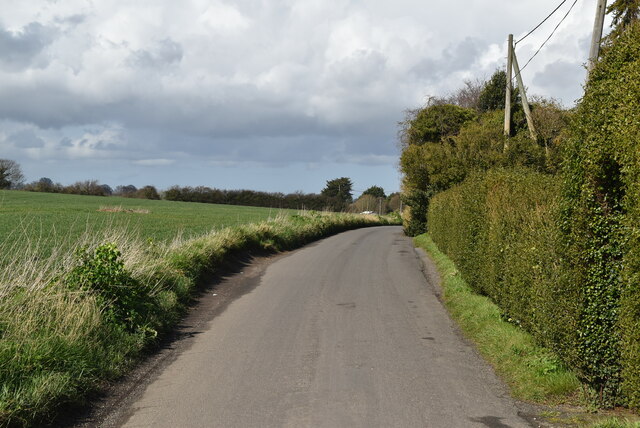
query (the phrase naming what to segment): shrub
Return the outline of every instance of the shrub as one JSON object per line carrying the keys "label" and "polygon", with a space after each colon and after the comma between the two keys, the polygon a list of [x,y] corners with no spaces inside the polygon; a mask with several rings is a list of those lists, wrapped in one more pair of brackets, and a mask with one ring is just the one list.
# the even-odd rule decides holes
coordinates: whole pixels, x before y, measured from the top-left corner
{"label": "shrub", "polygon": [[566,137],[566,133],[571,116],[571,111],[565,110],[555,99],[547,99],[540,97],[534,97],[534,102],[532,106],[532,117],[538,137],[538,142],[545,150],[546,162],[546,166],[549,171],[554,173],[559,172],[561,159],[559,155],[561,150],[561,146]]}
{"label": "shrub", "polygon": [[142,188],[137,190],[134,194],[136,198],[155,200],[160,200],[160,198],[159,194],[157,190],[154,186],[148,185]]}
{"label": "shrub", "polygon": [[50,179],[46,177],[42,177],[37,181],[32,182],[25,185],[22,190],[36,192],[56,193],[60,193],[64,190],[63,186],[59,183],[55,183]]}
{"label": "shrub", "polygon": [[[505,70],[497,70],[487,82],[483,86],[478,99],[478,107],[479,111],[484,112],[494,110],[504,110],[506,95],[506,90],[507,76]],[[512,91],[511,103],[515,106],[518,99],[518,90],[516,89]]]}
{"label": "shrub", "polygon": [[145,287],[141,284],[125,269],[120,252],[113,243],[99,245],[92,253],[85,248],[81,248],[77,253],[78,263],[64,278],[64,284],[71,290],[84,290],[96,295],[98,304],[105,309],[106,318],[112,323],[129,331],[135,331],[143,329],[150,303],[148,293]]}
{"label": "shrub", "polygon": [[426,214],[428,210],[430,201],[433,193],[429,190],[425,191],[416,189],[405,193],[403,196],[403,201],[409,209],[404,215],[405,217],[403,223],[405,233],[409,236],[416,236],[426,232],[427,228],[427,219]]}
{"label": "shrub", "polygon": [[470,174],[498,167],[527,167],[540,171],[547,170],[547,157],[543,147],[528,137],[525,132],[521,132],[509,140],[509,145],[503,134],[503,111],[490,111],[480,115],[477,120],[469,121],[461,127],[457,135],[446,138],[437,143],[429,142],[419,145],[413,144],[404,148],[400,160],[400,166],[404,175],[403,180],[406,202],[411,212],[410,217],[414,224],[405,226],[406,231],[423,233],[425,229],[428,202],[419,200],[424,193],[435,194],[463,181]]}
{"label": "shrub", "polygon": [[401,140],[406,145],[419,145],[427,143],[439,143],[442,138],[455,135],[459,132],[462,126],[467,122],[475,119],[476,115],[474,110],[449,104],[437,104],[413,111],[409,111],[401,130]]}
{"label": "shrub", "polygon": [[100,196],[108,196],[108,193],[106,193],[106,189],[96,180],[85,180],[76,182],[68,186],[64,187],[63,192],[69,194],[85,195]]}
{"label": "shrub", "polygon": [[138,189],[137,190],[136,186],[129,184],[131,185],[118,185],[115,190],[114,194],[118,196],[121,196],[126,197],[134,195]]}

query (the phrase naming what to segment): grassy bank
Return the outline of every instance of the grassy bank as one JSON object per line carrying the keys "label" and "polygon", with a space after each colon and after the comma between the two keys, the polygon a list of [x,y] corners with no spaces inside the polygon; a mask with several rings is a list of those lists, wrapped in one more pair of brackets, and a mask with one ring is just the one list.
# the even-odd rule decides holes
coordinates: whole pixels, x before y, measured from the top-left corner
{"label": "grassy bank", "polygon": [[262,250],[282,251],[295,248],[317,239],[352,228],[385,224],[386,220],[371,216],[308,213],[304,215],[281,216],[270,221],[215,230],[201,237],[160,243],[133,238],[126,230],[108,235],[105,231],[93,239],[87,235],[73,252],[55,250],[47,257],[42,257],[37,240],[28,239],[5,241],[1,254],[12,254],[13,262],[0,269],[0,420],[0,426],[33,426],[54,416],[62,403],[79,401],[102,383],[125,373],[156,340],[176,323],[197,286],[222,263],[239,252]]}
{"label": "grassy bank", "polygon": [[580,384],[575,375],[566,369],[550,351],[536,345],[531,335],[502,317],[499,308],[488,298],[475,293],[462,278],[453,262],[439,250],[427,234],[414,238],[415,245],[426,250],[435,262],[440,273],[445,304],[465,335],[475,343],[483,357],[493,365],[497,372],[510,387],[514,397],[524,400],[547,404],[565,402],[578,394]]}

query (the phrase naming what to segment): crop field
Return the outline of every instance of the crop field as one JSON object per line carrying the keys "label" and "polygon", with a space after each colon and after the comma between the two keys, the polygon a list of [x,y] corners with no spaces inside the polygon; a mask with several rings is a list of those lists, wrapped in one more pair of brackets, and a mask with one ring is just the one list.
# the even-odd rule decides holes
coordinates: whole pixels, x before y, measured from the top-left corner
{"label": "crop field", "polygon": [[266,208],[138,199],[25,192],[0,190],[0,248],[15,241],[29,240],[37,243],[41,249],[46,251],[50,247],[76,243],[86,234],[94,236],[107,233],[128,233],[136,237],[157,242],[167,243],[178,237],[186,239],[205,234],[213,229],[258,222],[281,215],[293,214],[297,211]]}

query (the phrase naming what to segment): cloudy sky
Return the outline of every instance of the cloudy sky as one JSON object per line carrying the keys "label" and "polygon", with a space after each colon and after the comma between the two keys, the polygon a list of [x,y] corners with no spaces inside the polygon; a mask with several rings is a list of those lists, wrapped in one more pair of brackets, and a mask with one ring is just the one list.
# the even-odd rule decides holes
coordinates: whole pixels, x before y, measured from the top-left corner
{"label": "cloudy sky", "polygon": [[[344,176],[352,178],[356,191],[378,184],[389,193],[399,189],[397,125],[405,109],[420,106],[428,95],[445,95],[461,86],[465,79],[486,78],[505,63],[507,34],[524,35],[559,4],[561,0],[452,0],[446,1],[392,0],[0,0],[0,157],[18,160],[29,182],[45,176],[64,184],[92,178],[112,186],[152,184],[162,189],[174,184],[289,192],[319,192],[328,179]],[[522,74],[531,93],[555,98],[570,106],[581,96],[585,64],[597,0],[578,0],[574,9],[545,48]],[[568,1],[556,16],[516,48],[522,66],[552,31],[573,1]]]}

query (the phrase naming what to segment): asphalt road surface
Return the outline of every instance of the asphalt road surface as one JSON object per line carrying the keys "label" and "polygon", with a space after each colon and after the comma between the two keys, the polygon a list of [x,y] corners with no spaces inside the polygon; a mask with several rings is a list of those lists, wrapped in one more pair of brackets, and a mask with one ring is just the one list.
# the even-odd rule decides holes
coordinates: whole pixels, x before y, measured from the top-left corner
{"label": "asphalt road surface", "polygon": [[232,302],[191,338],[188,346],[149,381],[133,402],[119,404],[116,426],[137,427],[536,427],[525,405],[513,401],[491,369],[457,331],[438,298],[439,289],[428,262],[423,275],[419,256],[400,227],[377,227],[346,232],[277,258],[260,270],[259,275],[235,276],[251,284],[250,291]]}

